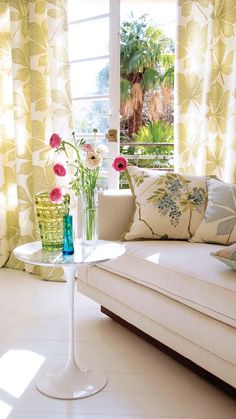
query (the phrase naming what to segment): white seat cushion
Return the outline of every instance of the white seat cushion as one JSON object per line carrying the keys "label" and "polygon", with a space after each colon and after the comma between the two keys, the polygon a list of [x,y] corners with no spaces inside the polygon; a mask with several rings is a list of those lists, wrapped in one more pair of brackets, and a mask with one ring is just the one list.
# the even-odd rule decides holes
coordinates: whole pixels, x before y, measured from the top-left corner
{"label": "white seat cushion", "polygon": [[130,279],[151,289],[156,290],[199,311],[219,320],[236,327],[236,272],[227,267],[210,255],[211,252],[223,247],[218,245],[197,243],[191,243],[183,241],[140,241],[125,243],[126,253],[119,258],[99,264],[99,269],[104,269]]}

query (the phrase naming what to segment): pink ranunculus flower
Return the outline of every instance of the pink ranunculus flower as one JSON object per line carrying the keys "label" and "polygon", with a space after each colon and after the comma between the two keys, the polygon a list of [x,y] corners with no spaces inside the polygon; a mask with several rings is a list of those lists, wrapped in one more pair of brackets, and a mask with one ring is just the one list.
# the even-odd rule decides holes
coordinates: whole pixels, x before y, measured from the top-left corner
{"label": "pink ranunculus flower", "polygon": [[112,164],[112,166],[115,170],[119,172],[124,171],[126,170],[128,163],[126,158],[122,156],[117,156],[114,160]]}
{"label": "pink ranunculus flower", "polygon": [[62,164],[58,163],[54,165],[53,168],[54,173],[58,176],[62,177],[66,175],[66,170],[64,166]]}
{"label": "pink ranunculus flower", "polygon": [[49,194],[49,198],[52,203],[61,203],[63,198],[63,194],[61,189],[58,187],[54,187]]}
{"label": "pink ranunculus flower", "polygon": [[96,150],[94,150],[94,146],[93,145],[88,143],[85,143],[81,145],[81,147],[82,151],[90,153],[92,153]]}
{"label": "pink ranunculus flower", "polygon": [[57,134],[55,133],[54,132],[50,138],[50,146],[53,148],[59,148],[61,144],[61,137]]}

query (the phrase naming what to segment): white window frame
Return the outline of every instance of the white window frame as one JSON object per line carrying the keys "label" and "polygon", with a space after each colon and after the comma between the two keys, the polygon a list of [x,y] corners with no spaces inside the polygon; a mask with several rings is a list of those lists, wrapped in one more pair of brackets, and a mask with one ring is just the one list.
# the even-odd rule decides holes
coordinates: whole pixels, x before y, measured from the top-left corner
{"label": "white window frame", "polygon": [[[109,157],[111,160],[118,155],[120,148],[120,0],[106,0],[109,4],[109,12],[101,15],[80,19],[70,22],[70,25],[94,21],[107,17],[109,18],[109,51],[107,55],[85,58],[80,58],[70,61],[70,64],[77,63],[104,58],[107,58],[109,63],[109,89],[108,94],[101,95],[73,97],[73,101],[80,100],[80,101],[84,100],[93,99],[99,100],[108,99],[109,116],[108,127],[109,130],[116,130],[117,134],[116,136],[117,142],[108,142],[109,150]],[[109,163],[108,176],[108,189],[119,189],[119,173],[114,170]],[[82,137],[87,137],[84,133]]]}
{"label": "white window frame", "polygon": [[[109,47],[109,92],[110,110],[110,114],[109,129],[115,129],[117,133],[117,142],[110,142],[109,145],[110,156],[113,158],[119,154],[120,146],[120,0],[110,0],[110,29],[109,34],[110,38]],[[119,173],[117,172],[109,165],[108,180],[108,189],[119,189]]]}

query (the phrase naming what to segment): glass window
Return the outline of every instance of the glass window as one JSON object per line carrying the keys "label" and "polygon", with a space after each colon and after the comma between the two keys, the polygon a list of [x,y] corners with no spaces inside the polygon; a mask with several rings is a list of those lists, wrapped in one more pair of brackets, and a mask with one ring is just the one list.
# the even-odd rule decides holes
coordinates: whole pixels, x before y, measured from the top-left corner
{"label": "glass window", "polygon": [[99,59],[97,60],[87,61],[79,63],[71,63],[71,79],[72,97],[74,98],[95,95],[107,95],[109,86],[108,81],[108,59]]}
{"label": "glass window", "polygon": [[99,131],[97,132],[105,134],[108,130],[109,126],[109,103],[108,98],[104,100],[75,100],[73,106],[73,112],[75,127],[75,131],[82,134],[85,133],[92,133],[93,129],[95,128]]}
{"label": "glass window", "polygon": [[96,14],[97,15],[101,15],[109,13],[109,1],[105,0],[68,0],[68,10],[69,20],[70,22],[74,21],[88,18],[92,17]]}
{"label": "glass window", "polygon": [[[108,129],[116,129],[118,133],[118,141],[109,143],[110,156],[114,156],[120,153],[130,155],[131,162],[133,154],[143,157],[136,164],[144,165],[149,164],[146,155],[153,155],[149,162],[156,167],[160,167],[163,163],[171,168],[171,156],[173,152],[173,80],[174,46],[176,22],[176,0],[68,0],[70,25],[69,30],[69,55],[71,63],[71,80],[75,129],[76,133],[87,138],[96,127],[101,138],[105,138]],[[162,33],[159,40],[151,39],[145,41],[145,36],[155,32],[148,29],[145,35],[145,26],[157,27]],[[159,41],[163,43],[156,65],[150,66],[153,62],[152,58],[156,56],[154,51]],[[118,181],[114,181],[114,171],[109,171],[109,186],[116,189]],[[128,37],[124,37],[124,23],[132,21],[130,32]],[[137,45],[138,55],[128,56]],[[171,143],[161,147],[155,143],[159,141]],[[119,64],[119,33],[121,38],[120,49],[120,67]],[[153,51],[145,51],[145,44],[148,48],[153,45]],[[119,104],[119,92],[121,100]]]}
{"label": "glass window", "polygon": [[109,51],[109,21],[108,17],[99,19],[72,24],[69,27],[69,58],[71,61],[79,59],[84,59],[88,58],[101,56],[108,55]]}
{"label": "glass window", "polygon": [[174,110],[174,56],[176,17],[176,0],[148,0],[144,1],[121,0],[120,55],[120,76],[121,96],[120,111],[121,115],[120,122],[120,148],[121,154],[126,154],[129,161],[142,167],[154,167],[167,170],[173,170],[173,152],[174,130],[173,124]]}

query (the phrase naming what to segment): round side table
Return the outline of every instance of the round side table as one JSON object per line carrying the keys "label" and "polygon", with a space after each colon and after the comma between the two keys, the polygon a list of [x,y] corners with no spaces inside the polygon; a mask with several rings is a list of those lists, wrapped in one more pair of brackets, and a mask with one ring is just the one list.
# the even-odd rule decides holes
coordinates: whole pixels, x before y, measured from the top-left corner
{"label": "round side table", "polygon": [[42,393],[53,398],[64,399],[76,399],[86,397],[98,392],[107,384],[107,378],[104,372],[94,369],[81,369],[75,360],[74,341],[74,280],[76,272],[80,264],[95,264],[100,262],[118,257],[124,253],[125,249],[123,245],[115,242],[99,240],[96,246],[83,246],[79,240],[74,245],[75,251],[74,255],[64,256],[61,251],[49,251],[42,249],[41,242],[32,242],[16,247],[13,252],[14,256],[21,261],[34,265],[58,267],[63,268],[67,284],[68,296],[69,337],[68,340],[68,357],[64,367],[49,371],[43,374],[36,383],[36,388]]}

